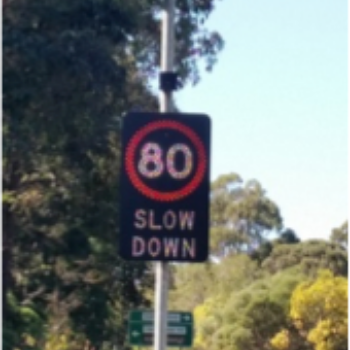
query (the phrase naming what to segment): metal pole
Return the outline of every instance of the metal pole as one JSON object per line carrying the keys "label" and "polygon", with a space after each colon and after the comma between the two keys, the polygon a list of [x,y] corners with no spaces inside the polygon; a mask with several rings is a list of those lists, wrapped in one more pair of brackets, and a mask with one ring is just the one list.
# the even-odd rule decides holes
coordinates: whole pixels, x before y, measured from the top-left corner
{"label": "metal pole", "polygon": [[156,291],[155,300],[155,317],[154,340],[154,350],[165,350],[167,343],[167,309],[168,287],[168,280],[169,270],[168,263],[164,262],[157,262],[155,268],[156,266],[156,286],[155,293]]}
{"label": "metal pole", "polygon": [[[155,305],[154,350],[165,350],[167,345],[167,305],[168,293],[169,271],[168,263],[164,262],[156,262],[155,265],[156,272],[155,291]],[[175,0],[167,0],[162,14],[162,27],[161,50],[161,71],[168,72],[173,71],[174,55],[174,28],[175,6]],[[169,112],[173,110],[172,101],[172,96],[171,92],[160,91],[159,104],[160,102],[160,112]]]}
{"label": "metal pole", "polygon": [[[165,0],[166,4],[162,14],[162,23],[161,58],[161,71],[168,72],[173,71],[174,61],[174,48],[175,44],[174,31],[175,4],[175,0]],[[160,104],[160,112],[169,112],[173,109],[172,102],[172,92],[167,93],[160,90],[160,96],[159,100]]]}

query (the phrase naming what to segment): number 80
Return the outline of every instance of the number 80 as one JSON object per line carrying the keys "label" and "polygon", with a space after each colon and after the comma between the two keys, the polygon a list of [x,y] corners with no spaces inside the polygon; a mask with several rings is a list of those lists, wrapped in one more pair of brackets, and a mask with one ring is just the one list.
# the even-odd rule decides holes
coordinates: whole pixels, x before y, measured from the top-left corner
{"label": "number 80", "polygon": [[[185,179],[191,173],[193,165],[192,153],[189,147],[184,144],[175,144],[170,147],[166,155],[166,164],[162,161],[163,153],[162,148],[156,143],[149,142],[144,145],[141,150],[141,158],[138,164],[138,169],[141,174],[145,177],[151,179],[157,178],[163,174],[165,166],[167,171],[172,178],[177,179]],[[175,156],[177,152],[182,152],[185,158],[184,167],[181,171],[175,168]],[[149,169],[149,164],[154,164],[153,169]]]}

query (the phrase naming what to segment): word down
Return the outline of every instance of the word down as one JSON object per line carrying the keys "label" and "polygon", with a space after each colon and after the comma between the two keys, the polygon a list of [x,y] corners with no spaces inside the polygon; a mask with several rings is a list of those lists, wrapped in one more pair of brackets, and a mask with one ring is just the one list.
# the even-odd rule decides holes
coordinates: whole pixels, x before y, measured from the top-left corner
{"label": "word down", "polygon": [[[155,258],[159,256],[163,256],[167,258],[173,258],[180,257],[185,258],[190,257],[195,257],[196,253],[196,239],[190,236],[186,238],[186,234],[190,234],[193,230],[196,218],[194,211],[181,211],[167,210],[161,215],[157,215],[154,210],[137,209],[134,214],[134,220],[133,225],[136,232],[132,238],[132,257],[141,257],[145,255],[149,255]],[[172,231],[176,231],[176,237],[168,237]],[[154,234],[143,235],[143,232],[154,232]],[[162,237],[162,233],[166,233],[166,237]],[[182,237],[178,237],[179,233],[183,233]]]}

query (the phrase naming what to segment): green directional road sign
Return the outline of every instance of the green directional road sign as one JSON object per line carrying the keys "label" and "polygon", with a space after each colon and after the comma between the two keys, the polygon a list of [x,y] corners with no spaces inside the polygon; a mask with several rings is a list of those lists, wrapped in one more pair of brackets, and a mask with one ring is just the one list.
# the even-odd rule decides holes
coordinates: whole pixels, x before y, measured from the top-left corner
{"label": "green directional road sign", "polygon": [[[129,321],[132,322],[154,322],[154,311],[150,310],[132,310],[129,315]],[[167,316],[168,322],[173,323],[189,323],[193,324],[193,318],[191,313],[189,312],[180,312],[170,311]]]}
{"label": "green directional road sign", "polygon": [[[129,315],[128,337],[130,345],[145,346],[149,346],[153,345],[154,329],[154,312],[147,310],[132,310]],[[167,343],[168,346],[181,347],[191,347],[193,338],[193,318],[191,313],[185,312],[168,312]]]}

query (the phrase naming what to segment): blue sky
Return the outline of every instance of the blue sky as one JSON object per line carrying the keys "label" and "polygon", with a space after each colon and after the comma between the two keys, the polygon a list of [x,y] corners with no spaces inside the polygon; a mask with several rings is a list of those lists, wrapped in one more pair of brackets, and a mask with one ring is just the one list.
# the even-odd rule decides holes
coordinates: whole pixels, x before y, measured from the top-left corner
{"label": "blue sky", "polygon": [[283,0],[224,0],[219,2],[208,23],[209,27],[220,32],[225,40],[225,47],[213,72],[204,74],[201,83],[195,87],[187,87],[176,95],[176,103],[183,112],[202,112],[211,116],[213,128],[212,135],[212,180],[222,173],[237,172],[244,180],[257,179],[267,191],[267,195],[278,204],[284,219],[285,226],[294,229],[301,238],[328,238],[332,228],[340,226],[347,218],[348,208],[347,126],[348,108],[348,12],[346,0],[305,0],[301,1]]}

